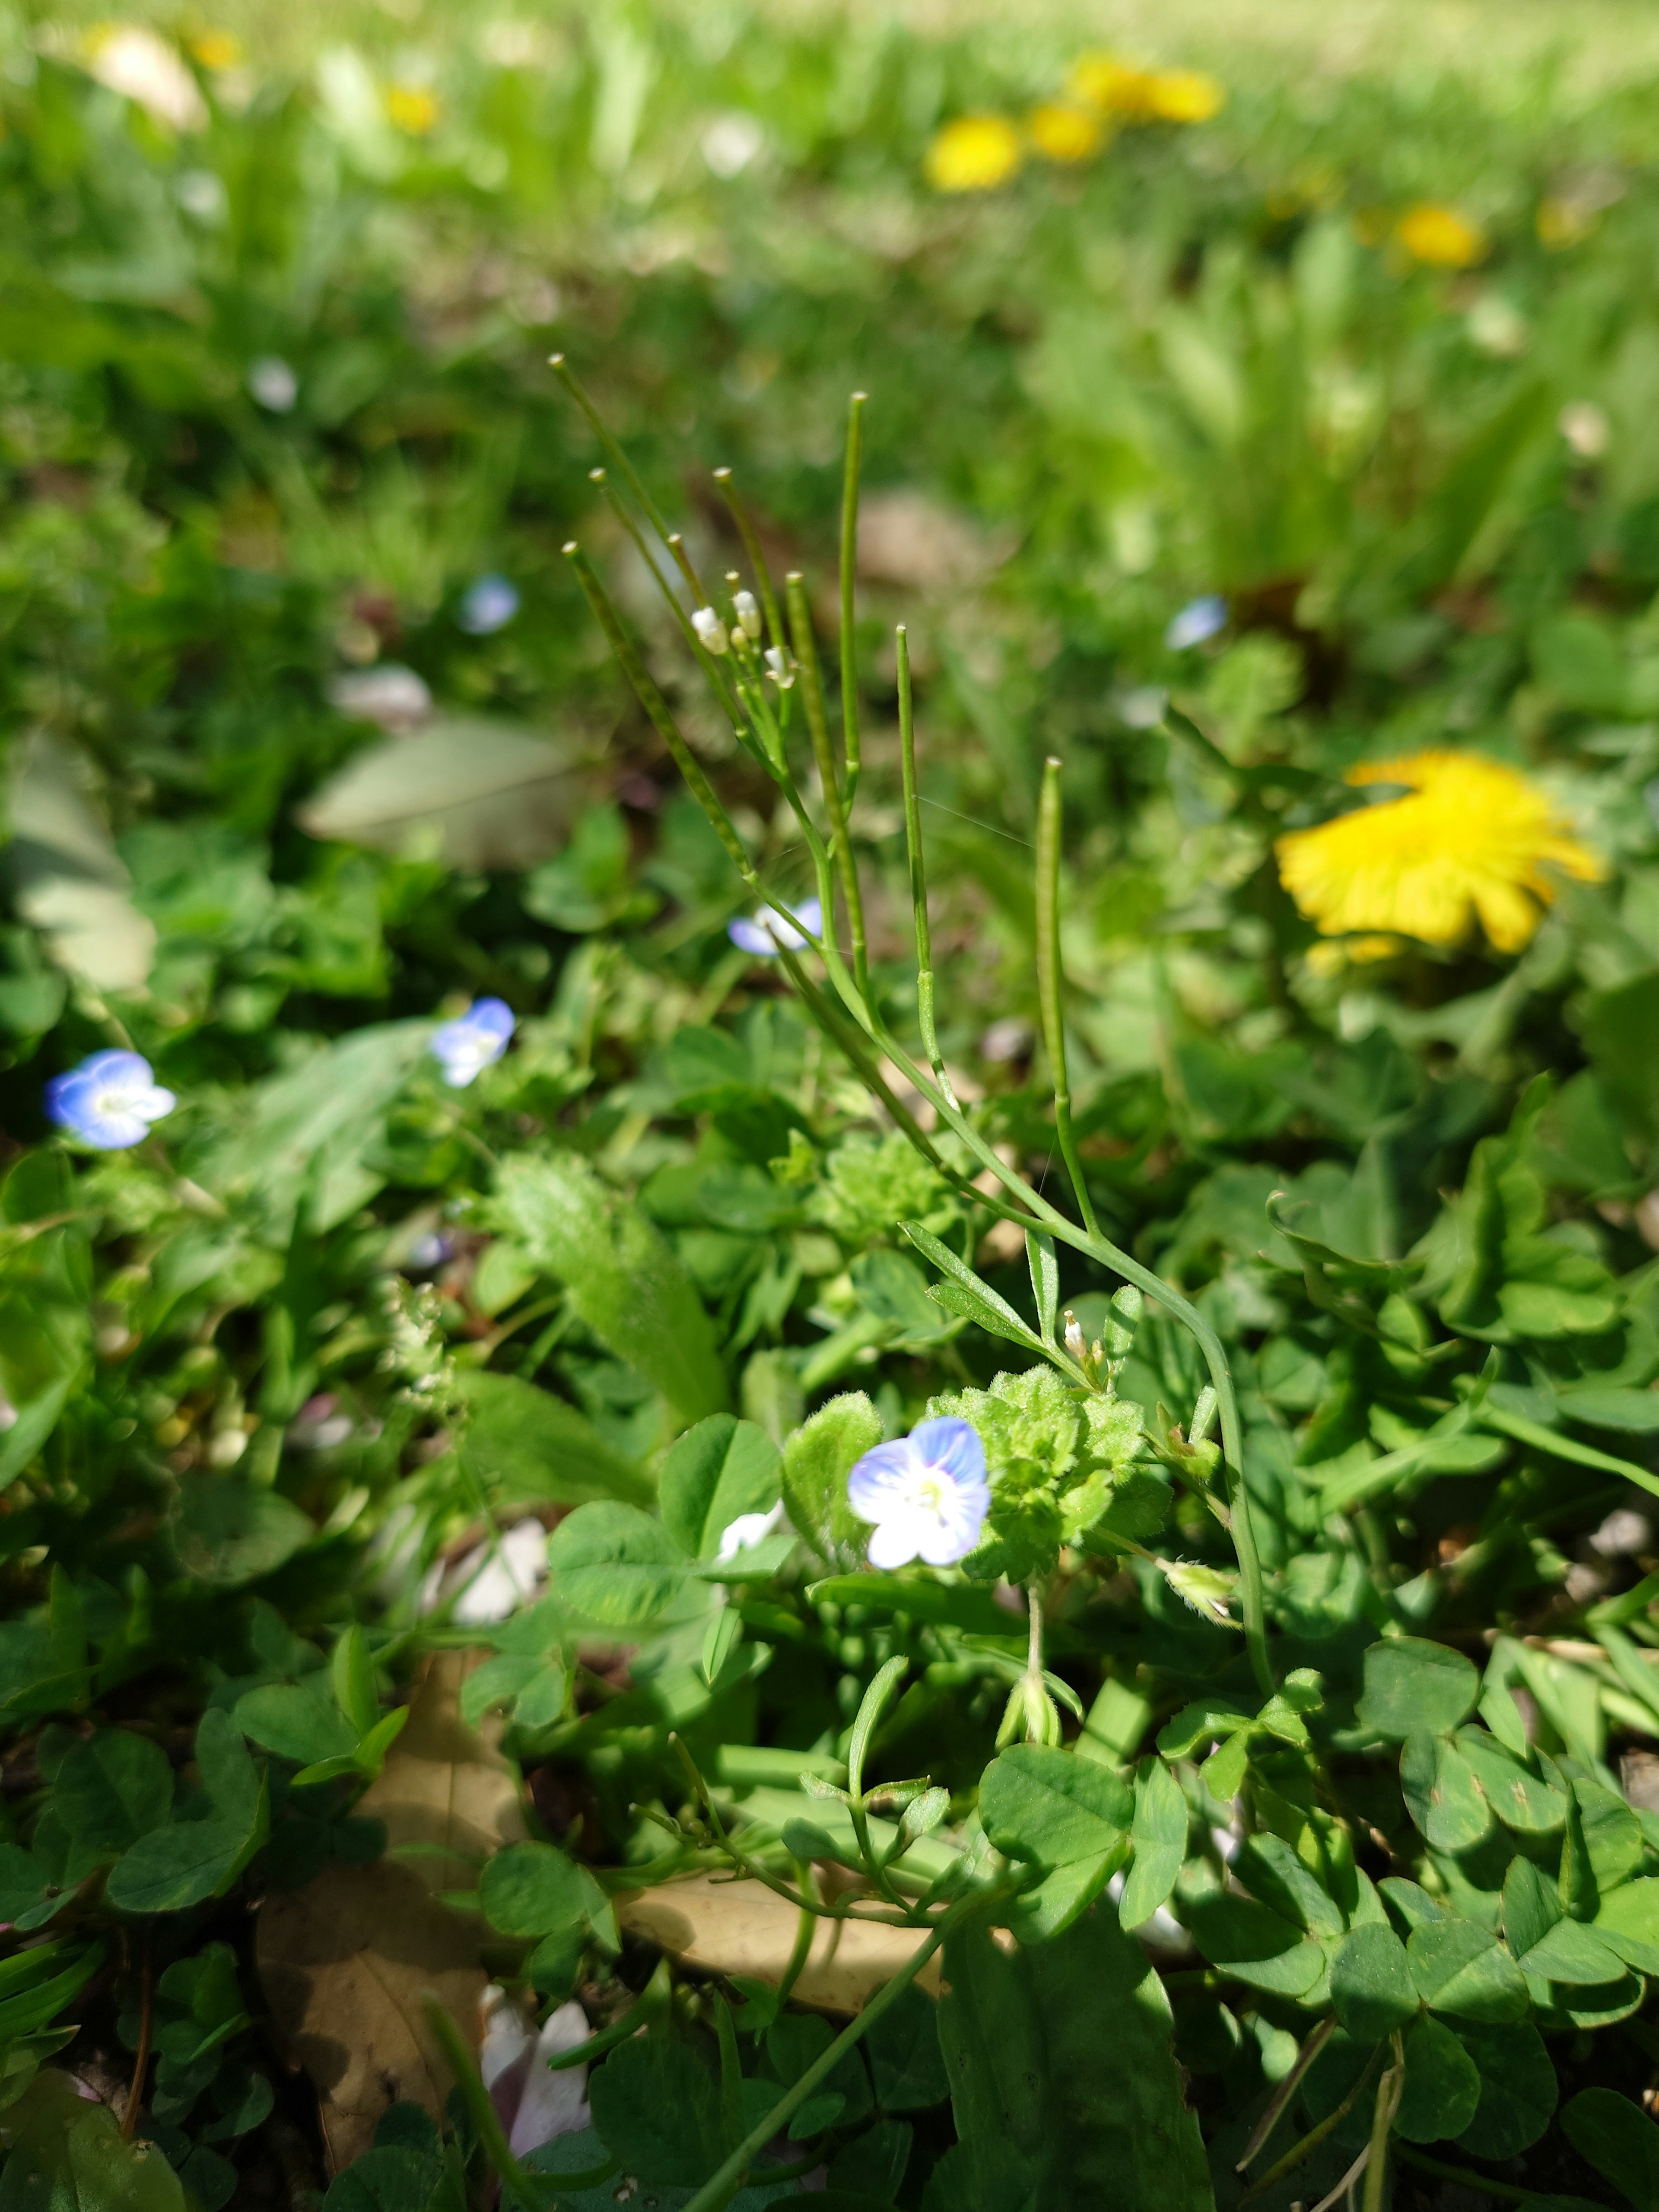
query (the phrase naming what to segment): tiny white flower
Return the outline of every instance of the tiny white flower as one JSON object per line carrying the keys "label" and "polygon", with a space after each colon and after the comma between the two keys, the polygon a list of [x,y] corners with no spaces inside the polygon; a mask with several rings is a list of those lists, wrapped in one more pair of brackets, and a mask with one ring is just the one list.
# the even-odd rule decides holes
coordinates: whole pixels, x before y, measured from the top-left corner
{"label": "tiny white flower", "polygon": [[729,648],[729,640],[726,626],[712,607],[704,606],[695,610],[690,617],[691,623],[700,642],[708,652],[715,656],[726,654]]}
{"label": "tiny white flower", "polygon": [[786,690],[793,687],[797,672],[781,647],[773,647],[767,649],[764,655],[768,673],[781,690]]}
{"label": "tiny white flower", "polygon": [[897,1568],[919,1557],[932,1566],[953,1565],[976,1547],[991,1500],[982,1443],[970,1424],[957,1417],[941,1417],[922,1422],[908,1437],[878,1445],[860,1458],[848,1475],[848,1497],[855,1515],[876,1525],[867,1549],[871,1565],[884,1569]]}
{"label": "tiny white flower", "polygon": [[715,1565],[723,1564],[735,1558],[742,1552],[751,1549],[776,1530],[783,1520],[784,1504],[781,1501],[768,1512],[753,1512],[737,1516],[722,1532],[715,1557]]}
{"label": "tiny white flower", "polygon": [[762,635],[762,620],[760,610],[753,595],[746,590],[739,590],[733,595],[733,605],[737,617],[747,639],[757,643]]}

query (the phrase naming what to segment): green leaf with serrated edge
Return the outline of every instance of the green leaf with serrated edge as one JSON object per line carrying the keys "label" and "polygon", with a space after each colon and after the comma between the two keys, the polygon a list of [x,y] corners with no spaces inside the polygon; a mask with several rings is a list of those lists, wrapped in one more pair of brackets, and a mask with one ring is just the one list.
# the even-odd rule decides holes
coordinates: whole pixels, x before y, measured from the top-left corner
{"label": "green leaf with serrated edge", "polygon": [[1659,2128],[1634,2100],[1609,2087],[1595,2087],[1581,2091],[1562,2109],[1562,2130],[1579,2154],[1640,2212],[1659,2212]]}
{"label": "green leaf with serrated edge", "polygon": [[1530,2021],[1510,2026],[1459,2023],[1462,2039],[1480,2076],[1480,2098],[1474,2116],[1458,2139],[1460,2147],[1479,2158],[1493,2161],[1518,2155],[1543,2136],[1554,2112],[1559,2094],[1554,2069],[1543,2039]]}
{"label": "green leaf with serrated edge", "polygon": [[[1079,2205],[1158,2206],[1160,2212],[1212,2212],[1213,2201],[1196,2120],[1186,2106],[1171,2045],[1172,2018],[1167,1996],[1140,1947],[1103,1904],[1082,1917],[1061,1942],[1006,1954],[982,1929],[971,1923],[945,1946],[939,2030],[950,2078],[960,2174],[946,2202],[1030,2206],[1030,2212],[1056,2212]],[[981,2185],[1011,2171],[1022,2175],[1011,2198],[983,2197]],[[1115,2063],[1103,2067],[1098,2053],[1109,2047]]]}
{"label": "green leaf with serrated edge", "polygon": [[1471,1849],[1485,1837],[1492,1825],[1492,1814],[1471,1767],[1453,1742],[1424,1735],[1410,1736],[1401,1748],[1400,1774],[1402,1794],[1413,1821],[1434,1849],[1455,1853]]}
{"label": "green leaf with serrated edge", "polygon": [[871,1528],[854,1513],[847,1497],[847,1479],[859,1459],[882,1440],[883,1426],[880,1416],[864,1393],[848,1393],[831,1400],[787,1439],[782,1451],[781,1488],[789,1519],[798,1534],[826,1561],[850,1568],[864,1559]]}
{"label": "green leaf with serrated edge", "polygon": [[1416,1734],[1440,1735],[1456,1727],[1474,1709],[1480,1689],[1480,1676],[1468,1658],[1450,1648],[1413,1637],[1383,1638],[1366,1648],[1363,1662],[1364,1688],[1357,1708],[1360,1724],[1385,1737],[1401,1740]]}
{"label": "green leaf with serrated edge", "polygon": [[547,1548],[551,1592],[574,1612],[613,1629],[637,1626],[662,1612],[681,1592],[687,1578],[687,1562],[663,1524],[635,1507],[615,1502],[595,1502],[576,1509],[552,1532]]}
{"label": "green leaf with serrated edge", "polygon": [[659,1504],[663,1522],[683,1551],[699,1560],[713,1559],[729,1525],[742,1516],[768,1513],[781,1497],[781,1458],[776,1443],[756,1424],[725,1413],[710,1416],[679,1437],[664,1461],[659,1484]]}
{"label": "green leaf with serrated edge", "polygon": [[1455,2138],[1470,2124],[1480,2106],[1481,2084],[1479,2071],[1455,2033],[1439,2021],[1429,2017],[1418,2019],[1407,2029],[1402,2042],[1406,2069],[1403,2091],[1394,2123],[1395,2132],[1409,2142],[1429,2143]]}
{"label": "green leaf with serrated edge", "polygon": [[1493,1736],[1470,1725],[1458,1729],[1455,1740],[1460,1753],[1474,1774],[1483,1795],[1497,1818],[1513,1831],[1526,1833],[1547,1833],[1560,1826],[1566,1817],[1566,1797],[1535,1775]]}
{"label": "green leaf with serrated edge", "polygon": [[1132,1829],[1133,1856],[1119,1900],[1120,1923],[1131,1931],[1146,1923],[1170,1898],[1186,1853],[1189,1819],[1185,1797],[1173,1775],[1160,1759],[1144,1759],[1136,1778]]}
{"label": "green leaf with serrated edge", "polygon": [[1373,2042],[1401,2027],[1417,2013],[1419,2000],[1408,1965],[1406,1948],[1390,1928],[1369,1924],[1352,1930],[1337,1948],[1331,1963],[1331,2001],[1346,2032],[1358,2042]]}
{"label": "green leaf with serrated edge", "polygon": [[1659,1878],[1646,1877],[1629,1881],[1604,1896],[1593,1926],[1597,1936],[1629,1966],[1640,1972],[1659,1975]]}
{"label": "green leaf with serrated edge", "polygon": [[1424,1921],[1411,1929],[1406,1949],[1414,1988],[1424,2004],[1457,2021],[1499,2025],[1524,2021],[1530,2008],[1526,1984],[1512,1955],[1489,1931],[1464,1918],[1447,1917]]}

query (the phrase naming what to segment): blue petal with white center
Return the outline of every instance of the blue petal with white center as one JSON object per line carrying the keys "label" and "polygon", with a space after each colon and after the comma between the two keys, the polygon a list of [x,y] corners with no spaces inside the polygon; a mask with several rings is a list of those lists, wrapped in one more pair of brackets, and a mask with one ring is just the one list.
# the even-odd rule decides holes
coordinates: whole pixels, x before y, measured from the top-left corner
{"label": "blue petal with white center", "polygon": [[431,1039],[430,1050],[440,1064],[446,1082],[456,1088],[469,1086],[484,1069],[501,1059],[515,1029],[515,1019],[509,1007],[500,998],[488,997],[475,1000],[464,1015],[440,1026]]}
{"label": "blue petal with white center", "polygon": [[858,1517],[875,1525],[867,1549],[871,1565],[884,1569],[897,1568],[918,1558],[934,1567],[957,1564],[976,1548],[991,1500],[982,1443],[970,1424],[957,1417],[939,1417],[923,1422],[908,1437],[879,1444],[859,1459],[848,1478],[848,1501]]}
{"label": "blue petal with white center", "polygon": [[733,944],[755,957],[775,958],[782,950],[796,951],[806,943],[809,937],[821,937],[823,929],[822,905],[818,898],[811,897],[786,909],[792,920],[788,921],[769,908],[756,915],[738,917],[729,922],[727,934]]}
{"label": "blue petal with white center", "polygon": [[155,1084],[149,1062],[135,1051],[114,1048],[94,1054],[73,1070],[49,1080],[45,1090],[46,1110],[54,1123],[94,1149],[124,1150],[142,1141],[153,1124],[173,1112],[178,1103],[174,1093]]}

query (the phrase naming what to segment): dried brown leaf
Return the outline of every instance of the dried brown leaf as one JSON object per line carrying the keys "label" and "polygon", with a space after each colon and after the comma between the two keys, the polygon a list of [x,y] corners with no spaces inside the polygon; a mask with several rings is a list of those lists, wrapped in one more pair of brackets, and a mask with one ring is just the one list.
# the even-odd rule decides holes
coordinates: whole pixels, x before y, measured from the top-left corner
{"label": "dried brown leaf", "polygon": [[389,1856],[365,1868],[331,1863],[302,1893],[269,1899],[259,1915],[256,1956],[272,2015],[316,2087],[331,2172],[337,2172],[371,2143],[377,2120],[392,2102],[413,2101],[437,2118],[453,2080],[425,2018],[425,1998],[434,1994],[476,2050],[486,1975],[479,1962],[477,1926],[441,1905],[435,1892],[475,1886],[483,1858],[525,1833],[516,1782],[495,1741],[465,1725],[458,1714],[460,1686],[482,1654],[445,1651],[429,1659],[401,1737],[359,1809],[386,1824]]}
{"label": "dried brown leaf", "polygon": [[[617,1897],[618,1921],[627,1931],[652,1940],[690,1968],[724,1975],[742,1974],[776,1984],[781,1981],[796,1939],[799,1915],[787,1901],[754,1881],[729,1881],[702,1875]],[[809,1957],[792,1994],[801,2003],[834,2013],[857,2013],[927,1940],[922,1931],[868,1922],[828,1920],[817,1923]],[[940,1962],[935,1957],[917,1978],[920,1986],[938,1996]]]}

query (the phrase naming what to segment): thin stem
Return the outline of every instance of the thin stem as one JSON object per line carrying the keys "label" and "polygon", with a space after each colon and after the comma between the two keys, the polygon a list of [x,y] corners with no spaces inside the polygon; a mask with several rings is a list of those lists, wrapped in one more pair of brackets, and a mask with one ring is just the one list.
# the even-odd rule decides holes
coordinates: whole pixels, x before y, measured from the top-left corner
{"label": "thin stem", "polygon": [[1474,2191],[1517,2204],[1559,2203],[1561,2200],[1498,2180],[1473,2167],[1459,2166],[1426,2154],[1414,2146],[1397,2142],[1394,2147],[1395,2156],[1407,2166],[1438,2178],[1458,2182]]}
{"label": "thin stem", "polygon": [[1386,2177],[1389,2136],[1404,2091],[1405,2063],[1401,2034],[1396,2031],[1392,2039],[1394,2063],[1379,2082],[1374,2112],[1362,2212],[1382,2212]]}
{"label": "thin stem", "polygon": [[1307,2070],[1335,2030],[1337,2022],[1334,2014],[1318,2024],[1306,2039],[1291,2069],[1279,2084],[1236,2165],[1235,2171],[1242,2173],[1267,2142]]}
{"label": "thin stem", "polygon": [[914,708],[907,629],[900,624],[896,630],[898,704],[905,823],[918,971],[917,986],[918,1020],[924,1048],[940,1088],[955,1101],[937,1037],[931,933],[915,760]]}
{"label": "thin stem", "polygon": [[1051,755],[1045,762],[1038,811],[1036,876],[1036,963],[1040,1010],[1054,1089],[1056,1138],[1085,1227],[1091,1236],[1098,1236],[1098,1225],[1073,1129],[1062,1002],[1063,975],[1060,945],[1060,876],[1062,830],[1060,759]]}
{"label": "thin stem", "polygon": [[708,605],[711,602],[685,549],[682,534],[677,532],[668,535],[664,542],[699,606]]}
{"label": "thin stem", "polygon": [[[811,1948],[818,1921],[811,1902],[803,1905],[793,1948],[778,1991],[777,2004],[780,2011],[787,2002],[810,1958]],[[809,1863],[796,1861],[795,1865],[797,1885],[804,1898],[812,1901],[817,1879]]]}
{"label": "thin stem", "polygon": [[668,534],[666,525],[623,447],[609,430],[562,353],[549,356],[551,366],[589,422],[607,456],[622,470],[640,504],[659,535],[666,544]]}
{"label": "thin stem", "polygon": [[[610,508],[634,544],[726,714],[735,723],[739,716],[724,674],[708,651],[653,556],[635,522],[610,483],[606,471],[597,469],[590,471],[590,479],[599,485]],[[694,574],[690,574],[689,563],[682,563],[682,574],[687,574],[698,604],[702,604],[701,591]],[[674,540],[665,540],[672,551]]]}
{"label": "thin stem", "polygon": [[781,652],[787,652],[787,641],[777,599],[762,545],[745,505],[736,488],[729,466],[714,470],[714,476],[739,534],[757,582],[772,644]]}
{"label": "thin stem", "polygon": [[1338,2127],[1358,2099],[1375,2070],[1381,2056],[1382,2047],[1379,2044],[1346,2095],[1334,2109],[1299,2139],[1267,2172],[1253,2183],[1239,2199],[1241,2207],[1263,2194],[1298,2166]]}
{"label": "thin stem", "polygon": [[[786,576],[787,603],[796,661],[799,664],[805,710],[830,827],[830,846],[838,872],[851,934],[855,984],[860,997],[868,992],[867,957],[860,886],[848,833],[845,805],[830,740],[819,665],[803,579],[798,571]],[[831,937],[830,917],[826,910],[824,937]]]}
{"label": "thin stem", "polygon": [[861,744],[858,708],[854,597],[862,416],[866,394],[860,391],[850,396],[844,469],[840,549],[840,586],[841,605],[840,657],[847,807],[851,810],[860,775]]}
{"label": "thin stem", "polygon": [[141,1972],[141,2014],[138,2042],[127,2100],[120,2125],[122,2139],[131,2141],[135,2132],[142,2102],[152,2040],[154,2009],[154,1985],[153,1964],[148,1935],[144,1940]]}
{"label": "thin stem", "polygon": [[455,2078],[455,2083],[487,2156],[501,2181],[503,2191],[529,2212],[538,2212],[544,2202],[534,2180],[514,2154],[493,2102],[480,2077],[477,2064],[453,2019],[436,1998],[428,1996],[425,2005],[427,2021]]}
{"label": "thin stem", "polygon": [[740,2142],[686,2207],[686,2212],[715,2212],[726,2204],[759,2153],[824,2079],[912,1983],[945,1940],[946,1923],[935,1927],[907,1962],[798,2078],[765,2116]]}

